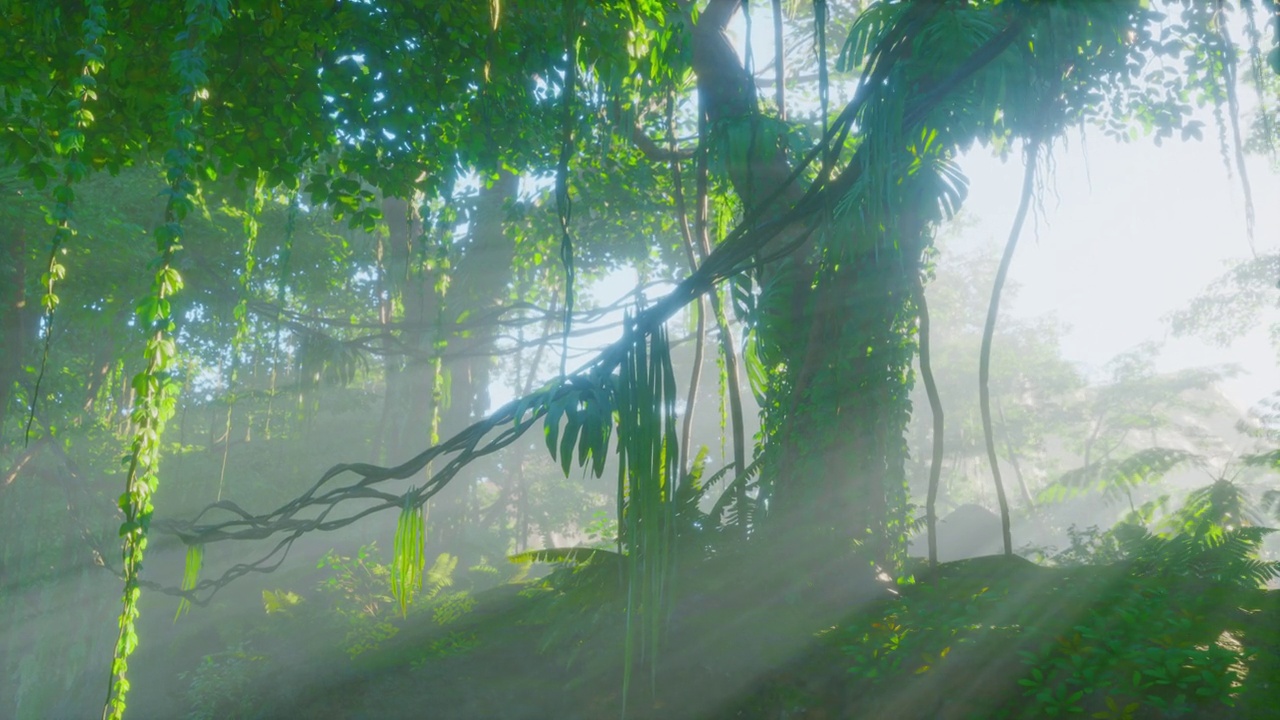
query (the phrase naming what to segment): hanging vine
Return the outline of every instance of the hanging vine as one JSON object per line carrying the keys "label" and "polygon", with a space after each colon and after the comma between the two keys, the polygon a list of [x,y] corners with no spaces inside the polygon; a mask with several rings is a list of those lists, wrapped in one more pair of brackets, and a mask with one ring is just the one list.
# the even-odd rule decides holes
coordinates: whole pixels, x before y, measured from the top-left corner
{"label": "hanging vine", "polygon": [[398,603],[403,617],[407,615],[407,609],[414,596],[422,588],[425,566],[424,544],[426,536],[424,510],[413,505],[411,501],[413,493],[407,494],[400,514],[394,539],[393,571],[391,578],[391,591]]}
{"label": "hanging vine", "polygon": [[[621,364],[614,397],[617,424],[619,551],[628,550],[627,604],[622,689],[622,704],[625,709],[635,661],[647,665],[655,691],[662,625],[671,596],[670,582],[673,568],[674,488],[679,475],[675,404],[678,395],[665,327],[659,325],[646,337],[634,330],[629,331],[631,345]],[[562,462],[573,453],[571,444],[566,453],[562,447]]]}
{"label": "hanging vine", "polygon": [[944,435],[945,425],[944,412],[932,367],[930,318],[922,279],[916,275],[915,300],[919,316],[918,337],[919,363],[923,382],[931,411],[933,432],[929,479],[926,501],[926,527],[929,565],[936,568],[938,561],[936,522],[936,503],[944,454]]}
{"label": "hanging vine", "polygon": [[242,225],[245,236],[244,255],[244,266],[239,278],[240,296],[233,310],[233,319],[236,325],[231,344],[231,366],[228,382],[226,421],[224,431],[224,441],[216,500],[221,501],[223,494],[230,447],[241,348],[249,333],[248,306],[252,274],[256,264],[256,246],[260,225],[259,220],[265,200],[265,173],[260,171],[244,210],[238,212],[242,218]]}
{"label": "hanging vine", "polygon": [[783,30],[783,13],[781,0],[772,0],[772,7],[773,33],[775,57],[775,100],[779,119],[785,122],[787,115],[785,97],[785,71],[786,67],[784,53],[785,48]]}
{"label": "hanging vine", "polygon": [[107,16],[101,0],[91,0],[86,9],[86,19],[82,22],[83,36],[80,53],[84,60],[83,70],[71,81],[72,98],[67,107],[70,115],[67,127],[60,133],[55,148],[64,159],[63,181],[53,192],[55,202],[50,218],[55,228],[45,272],[41,280],[44,291],[41,301],[43,313],[43,346],[40,365],[30,400],[29,411],[24,433],[24,443],[29,443],[31,428],[34,422],[42,383],[48,362],[54,316],[59,299],[55,291],[57,282],[64,279],[66,270],[58,258],[65,251],[64,244],[76,235],[73,227],[75,191],[73,186],[88,174],[88,167],[82,158],[86,138],[85,131],[95,119],[87,105],[98,97],[96,75],[104,66],[105,50],[100,41],[106,29]]}
{"label": "hanging vine", "polygon": [[426,262],[426,270],[435,274],[432,286],[435,297],[436,315],[434,319],[434,334],[430,366],[431,402],[428,426],[430,443],[434,445],[439,443],[439,431],[443,412],[448,411],[448,403],[452,395],[448,385],[449,379],[443,365],[443,356],[448,344],[447,335],[446,302],[451,280],[451,263],[449,255],[450,237],[452,231],[451,214],[446,206],[439,220],[435,256]]}
{"label": "hanging vine", "polygon": [[814,0],[814,10],[815,48],[818,60],[820,113],[824,135],[827,131],[829,112],[829,81],[827,59],[826,42],[827,9],[826,0]]}
{"label": "hanging vine", "polygon": [[283,243],[279,256],[276,280],[276,303],[274,319],[270,382],[264,430],[264,437],[270,440],[274,401],[277,391],[277,382],[281,333],[281,315],[286,304],[292,250],[300,197],[295,189],[289,196]]}
{"label": "hanging vine", "polygon": [[[680,456],[678,465],[683,478],[689,471],[689,454],[692,441],[693,424],[705,355],[707,309],[705,299],[700,298],[695,306],[696,326],[694,337],[694,353],[690,371],[690,379],[680,438]],[[675,93],[673,88],[668,93],[666,111],[666,121],[671,158],[669,162],[676,218],[690,272],[696,271],[699,260],[698,253],[695,249],[683,189],[683,180],[680,160],[676,152]]]}
{"label": "hanging vine", "polygon": [[[1257,8],[1253,2],[1243,2],[1242,7],[1245,13],[1245,32],[1249,56],[1250,70],[1258,103],[1258,118],[1262,127],[1262,141],[1274,159],[1276,151],[1276,135],[1274,129],[1275,118],[1267,103],[1267,80],[1262,52],[1262,34],[1257,21]],[[1273,14],[1272,22],[1277,36],[1277,46],[1272,52],[1276,74],[1280,75],[1280,6],[1270,0],[1266,0],[1263,4],[1269,6],[1263,9],[1264,13]]]}
{"label": "hanging vine", "polygon": [[556,208],[561,230],[560,256],[565,272],[565,294],[564,325],[560,374],[564,377],[567,373],[568,344],[575,301],[574,295],[575,277],[573,241],[570,231],[572,208],[568,180],[569,164],[575,149],[574,120],[574,97],[577,87],[577,49],[579,34],[576,0],[565,0],[566,44],[566,67],[563,88],[562,142],[557,167],[555,187]]}
{"label": "hanging vine", "polygon": [[157,486],[162,434],[167,420],[172,416],[176,399],[170,395],[170,371],[176,358],[175,326],[170,297],[181,290],[184,281],[172,262],[183,241],[183,220],[193,208],[197,190],[193,174],[197,163],[196,133],[207,81],[203,48],[208,37],[218,34],[228,13],[228,0],[191,0],[184,28],[176,38],[181,47],[171,55],[171,68],[180,86],[169,102],[174,146],[166,155],[167,181],[164,221],[154,232],[158,260],[150,294],[137,305],[138,321],[148,334],[144,352],[144,369],[132,379],[138,402],[131,413],[136,428],[128,456],[125,491],[118,501],[125,518],[120,528],[124,585],[118,634],[103,713],[104,720],[122,719],[130,686],[127,677],[128,659],[138,644],[136,625],[140,593],[139,578],[153,510],[152,498]]}
{"label": "hanging vine", "polygon": [[[1256,220],[1251,186],[1244,157],[1245,148],[1240,125],[1240,108],[1237,90],[1238,63],[1238,55],[1226,22],[1226,10],[1223,0],[1217,0],[1212,27],[1216,30],[1218,43],[1216,49],[1230,124],[1236,169],[1240,178],[1243,195],[1247,238],[1252,255],[1256,258],[1257,253],[1254,241],[1254,233]],[[1266,116],[1265,105],[1261,115]]]}
{"label": "hanging vine", "polygon": [[986,447],[997,495],[1000,511],[1004,554],[1009,557],[1013,555],[1009,507],[1000,471],[995,447],[991,416],[989,383],[991,346],[998,313],[1001,294],[1032,197],[1038,157],[1041,145],[1039,138],[1035,137],[1028,142],[1026,150],[1026,167],[1020,201],[992,289],[992,294],[982,338],[979,366],[979,391],[981,416]]}

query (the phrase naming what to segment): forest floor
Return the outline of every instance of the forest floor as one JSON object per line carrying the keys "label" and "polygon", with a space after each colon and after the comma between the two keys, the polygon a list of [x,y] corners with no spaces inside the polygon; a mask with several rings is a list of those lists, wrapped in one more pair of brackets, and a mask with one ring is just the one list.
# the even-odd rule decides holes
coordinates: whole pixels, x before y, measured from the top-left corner
{"label": "forest floor", "polygon": [[[653,663],[639,661],[630,671],[626,717],[634,720],[764,718],[939,720],[1052,717],[1062,715],[1130,720],[1149,718],[1280,718],[1280,594],[1217,584],[1189,586],[1180,576],[1138,576],[1129,565],[1051,570],[1018,558],[989,557],[944,564],[907,585],[788,589],[765,572],[706,580],[679,593]],[[590,583],[550,585],[542,582],[502,585],[477,594],[461,614],[424,614],[352,659],[334,654],[320,633],[283,629],[293,646],[277,646],[254,687],[251,717],[590,720],[622,717],[625,619],[617,601],[594,602]]]}

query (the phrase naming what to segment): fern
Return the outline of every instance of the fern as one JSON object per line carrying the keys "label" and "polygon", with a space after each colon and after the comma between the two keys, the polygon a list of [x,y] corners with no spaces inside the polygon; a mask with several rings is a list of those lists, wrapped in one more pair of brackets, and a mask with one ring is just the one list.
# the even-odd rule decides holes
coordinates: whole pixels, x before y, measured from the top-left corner
{"label": "fern", "polygon": [[[758,463],[754,463],[741,475],[736,477],[721,495],[709,516],[710,523],[717,528],[724,526],[753,527],[756,523],[757,503],[748,492],[753,486],[752,480],[759,467]],[[745,486],[741,492],[737,488]]]}
{"label": "fern", "polygon": [[1171,519],[1183,533],[1199,536],[1220,534],[1223,529],[1247,525],[1264,525],[1260,512],[1255,511],[1249,498],[1243,488],[1228,480],[1218,480],[1212,484],[1194,491],[1189,494],[1182,507]]}
{"label": "fern", "polygon": [[1064,474],[1041,490],[1037,498],[1038,502],[1047,503],[1060,501],[1091,492],[1101,492],[1109,503],[1129,496],[1138,486],[1157,482],[1175,468],[1185,463],[1199,464],[1202,460],[1199,455],[1181,450],[1157,447],[1140,451],[1118,461],[1109,460],[1075,469]]}
{"label": "fern", "polygon": [[1280,449],[1276,449],[1265,453],[1246,455],[1241,458],[1241,463],[1247,467],[1256,467],[1265,468],[1273,470],[1280,470]]}
{"label": "fern", "polygon": [[1246,527],[1226,529],[1198,536],[1184,533],[1169,537],[1158,535],[1137,526],[1129,524],[1116,528],[1116,535],[1122,549],[1140,576],[1159,577],[1182,577],[1252,589],[1259,587],[1280,575],[1280,562],[1264,561],[1257,556],[1264,537],[1274,531],[1268,528]]}
{"label": "fern", "polygon": [[683,528],[700,518],[701,514],[699,507],[708,487],[702,480],[705,470],[709,449],[703,444],[693,460],[689,472],[685,475],[675,493],[676,513],[677,523]]}
{"label": "fern", "polygon": [[1280,490],[1271,489],[1264,492],[1261,497],[1259,504],[1261,511],[1276,520],[1280,520]]}
{"label": "fern", "polygon": [[441,591],[453,585],[453,574],[459,562],[458,557],[447,553],[441,553],[437,557],[432,566],[427,572],[425,578],[426,591],[423,596],[425,600],[431,600],[437,597]]}
{"label": "fern", "polygon": [[579,547],[553,548],[528,551],[509,556],[509,561],[518,564],[525,564],[534,562],[563,564],[568,566],[583,565],[595,561],[605,560],[611,562],[619,560],[621,556],[615,551],[601,548]]}

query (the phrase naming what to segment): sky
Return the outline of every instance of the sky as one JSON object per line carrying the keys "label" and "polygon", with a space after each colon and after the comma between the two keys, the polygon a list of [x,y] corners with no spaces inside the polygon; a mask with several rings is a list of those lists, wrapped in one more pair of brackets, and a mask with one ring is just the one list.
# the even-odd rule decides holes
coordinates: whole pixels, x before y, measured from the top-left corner
{"label": "sky", "polygon": [[[1105,137],[1099,131],[1086,131],[1084,144],[1077,133],[1054,147],[1052,172],[1045,178],[1044,216],[1027,220],[1009,276],[1021,287],[1011,314],[1027,317],[1053,313],[1070,326],[1062,345],[1065,357],[1096,369],[1116,355],[1149,340],[1168,340],[1157,367],[1167,371],[1193,366],[1237,363],[1247,372],[1222,387],[1230,399],[1244,409],[1280,388],[1276,357],[1263,326],[1227,349],[1192,338],[1172,338],[1167,319],[1236,262],[1251,256],[1244,218],[1244,194],[1237,176],[1229,176],[1220,156],[1212,125],[1207,126],[1206,141],[1168,142],[1159,148],[1146,138],[1125,145]],[[1003,247],[1016,213],[1023,173],[1020,153],[1004,163],[977,147],[960,162],[972,184],[964,213],[976,223],[959,242],[994,242]],[[1254,245],[1259,253],[1275,252],[1280,242],[1280,178],[1261,156],[1247,158],[1256,214]]]}

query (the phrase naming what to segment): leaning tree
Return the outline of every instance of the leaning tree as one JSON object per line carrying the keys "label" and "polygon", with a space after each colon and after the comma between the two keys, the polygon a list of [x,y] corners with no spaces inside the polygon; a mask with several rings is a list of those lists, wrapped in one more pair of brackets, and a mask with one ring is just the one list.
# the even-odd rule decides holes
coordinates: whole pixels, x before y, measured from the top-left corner
{"label": "leaning tree", "polygon": [[[1024,152],[1026,176],[1004,268],[1030,203],[1040,163],[1066,128],[1089,121],[1116,135],[1200,136],[1192,102],[1215,107],[1225,157],[1240,145],[1236,75],[1247,64],[1261,88],[1263,22],[1277,22],[1274,1],[1243,2],[1249,63],[1240,62],[1225,2],[940,1],[833,6],[821,0],[789,17],[735,0],[500,3],[190,1],[150,4],[89,2],[3,3],[0,152],[25,183],[52,188],[50,243],[39,324],[47,345],[58,310],[62,249],[76,241],[77,185],[87,176],[163,155],[163,214],[136,323],[146,334],[143,370],[137,374],[122,512],[124,603],[108,712],[123,713],[142,563],[159,475],[160,440],[174,408],[174,373],[181,358],[174,298],[183,289],[182,256],[188,217],[202,205],[202,187],[228,176],[249,190],[249,215],[275,190],[368,228],[388,226],[383,297],[397,297],[402,326],[383,328],[382,342],[412,351],[386,365],[388,413],[413,412],[417,435],[386,427],[388,459],[428,446],[399,465],[345,464],[333,468],[296,499],[265,513],[222,500],[196,518],[166,526],[194,548],[233,538],[276,539],[273,553],[208,580],[189,579],[177,593],[197,603],[238,576],[275,567],[290,543],[307,532],[336,529],[383,510],[400,512],[398,593],[421,576],[422,507],[472,460],[497,451],[537,426],[567,472],[575,461],[599,472],[616,437],[619,551],[631,568],[632,610],[657,623],[673,561],[691,534],[685,517],[705,490],[677,421],[678,389],[663,323],[695,302],[705,330],[714,324],[731,395],[734,456],[721,498],[698,525],[755,548],[784,548],[796,574],[831,573],[830,558],[852,556],[896,571],[912,521],[904,473],[913,360],[927,342],[925,294],[933,234],[964,202],[967,184],[956,158],[975,143]],[[527,227],[553,244],[560,265],[564,338],[571,332],[583,229],[618,206],[586,204],[609,178],[627,177],[658,221],[649,234],[673,239],[692,269],[671,293],[628,318],[623,338],[577,371],[566,366],[532,392],[482,417],[494,331],[458,326],[497,310],[515,280],[511,227],[498,217],[516,200],[520,176],[543,182],[555,217]],[[472,173],[484,178],[465,247],[450,263],[447,235],[456,224],[455,186]],[[760,97],[753,23],[773,28],[774,94]],[[736,375],[748,375],[762,414],[763,432],[747,447]],[[0,412],[12,413],[16,371],[5,364]],[[729,40],[730,26],[742,15],[747,30],[745,54]],[[386,481],[420,476],[430,475],[405,493],[386,490]],[[468,351],[445,369],[443,348],[450,342]],[[930,391],[938,447],[942,409]],[[40,413],[38,388],[29,392],[31,418]],[[446,371],[454,403],[441,403]],[[795,102],[798,87],[808,88],[812,102]],[[5,319],[31,312],[10,303]],[[747,335],[738,343],[731,311]],[[996,321],[998,285],[987,327]]]}

